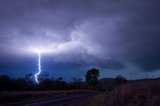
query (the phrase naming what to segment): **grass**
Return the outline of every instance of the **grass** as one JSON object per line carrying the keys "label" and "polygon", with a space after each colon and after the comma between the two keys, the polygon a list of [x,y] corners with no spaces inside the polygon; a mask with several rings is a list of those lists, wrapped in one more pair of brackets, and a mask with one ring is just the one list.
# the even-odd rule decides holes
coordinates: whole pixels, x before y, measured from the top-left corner
{"label": "grass", "polygon": [[81,100],[81,101],[74,102],[69,106],[160,106],[160,79],[153,79],[151,80],[146,80],[134,81],[120,86],[116,88],[108,94],[104,93],[99,94],[93,97],[90,97],[86,99]]}
{"label": "grass", "polygon": [[123,85],[117,88],[112,92],[110,94],[108,97],[108,102],[107,106],[159,106],[160,102],[160,83],[159,79],[154,79],[156,80],[146,80],[130,83]]}

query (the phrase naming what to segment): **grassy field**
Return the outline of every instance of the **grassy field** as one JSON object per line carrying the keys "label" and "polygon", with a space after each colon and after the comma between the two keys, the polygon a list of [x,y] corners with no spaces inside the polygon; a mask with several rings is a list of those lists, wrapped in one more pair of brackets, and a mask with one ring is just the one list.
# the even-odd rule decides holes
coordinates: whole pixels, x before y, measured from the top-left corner
{"label": "grassy field", "polygon": [[123,85],[117,88],[110,93],[108,97],[108,102],[107,106],[159,106],[160,102],[160,79],[155,79],[151,80],[147,80],[137,81]]}
{"label": "grassy field", "polygon": [[160,104],[160,79],[153,79],[151,80],[146,80],[134,81],[120,86],[116,88],[111,92],[107,94],[108,93],[102,93],[93,97],[88,97],[90,98],[79,101],[75,102],[74,102],[69,106],[159,106]]}
{"label": "grassy field", "polygon": [[75,95],[84,94],[93,92],[95,91],[85,90],[63,90],[59,91],[31,91],[15,92],[0,92],[0,104],[2,104],[14,102],[18,102],[27,101],[40,99],[53,98],[57,98],[66,96]]}

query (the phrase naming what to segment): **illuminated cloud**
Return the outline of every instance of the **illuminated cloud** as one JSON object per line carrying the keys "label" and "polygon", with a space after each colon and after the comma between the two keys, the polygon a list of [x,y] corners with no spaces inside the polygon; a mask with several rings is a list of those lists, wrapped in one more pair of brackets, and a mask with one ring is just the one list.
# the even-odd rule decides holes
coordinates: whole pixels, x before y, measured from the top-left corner
{"label": "illuminated cloud", "polygon": [[160,35],[159,27],[160,29],[160,17],[159,12],[160,8],[158,0],[153,1],[147,0],[128,0],[130,1],[122,0],[77,0],[76,2],[72,0],[68,1],[64,0],[59,1],[53,0],[16,0],[12,1],[2,0],[0,2],[0,46],[1,54],[0,52],[1,63],[8,58],[8,54],[11,57],[15,55],[19,58],[25,56],[33,55],[33,49],[40,49],[50,51],[52,51],[48,54],[52,57],[53,61],[59,63],[64,62],[68,63],[85,64],[93,66],[97,66],[104,67],[107,69],[121,70],[125,70],[138,69],[142,71],[149,71],[158,70],[160,67],[160,58],[159,54],[160,50],[160,38],[159,33]]}

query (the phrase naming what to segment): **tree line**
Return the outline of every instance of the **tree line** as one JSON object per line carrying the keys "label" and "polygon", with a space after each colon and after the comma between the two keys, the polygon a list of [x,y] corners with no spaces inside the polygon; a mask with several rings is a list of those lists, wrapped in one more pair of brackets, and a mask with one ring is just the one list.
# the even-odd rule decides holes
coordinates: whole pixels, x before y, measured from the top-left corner
{"label": "tree line", "polygon": [[88,90],[92,89],[93,90],[98,90],[103,91],[110,90],[119,85],[122,84],[126,83],[127,81],[124,77],[118,76],[111,81],[107,80],[106,81],[102,80],[98,80],[99,74],[99,70],[97,69],[92,69],[88,70],[85,76],[85,81],[84,81],[78,76],[72,77],[70,81],[69,82],[65,81],[64,81],[62,77],[60,77],[56,79],[52,77],[53,78],[50,78],[48,73],[46,72],[44,72],[38,76],[39,84],[35,83],[34,79],[32,78],[34,77],[33,74],[28,74],[23,78],[11,78],[10,76],[6,75],[0,75],[0,91],[29,91],[54,90],[73,90],[77,89]]}

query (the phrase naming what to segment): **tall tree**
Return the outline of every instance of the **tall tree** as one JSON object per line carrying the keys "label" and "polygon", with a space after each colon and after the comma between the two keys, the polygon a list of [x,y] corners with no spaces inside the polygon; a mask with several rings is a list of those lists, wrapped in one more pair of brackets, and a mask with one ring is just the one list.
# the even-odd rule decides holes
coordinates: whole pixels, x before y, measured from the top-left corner
{"label": "tall tree", "polygon": [[88,70],[85,76],[86,80],[86,81],[89,85],[94,86],[98,84],[99,70],[97,69],[90,69],[92,70]]}

